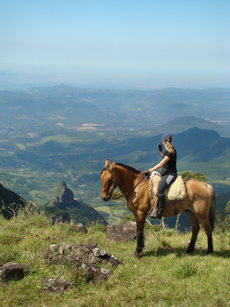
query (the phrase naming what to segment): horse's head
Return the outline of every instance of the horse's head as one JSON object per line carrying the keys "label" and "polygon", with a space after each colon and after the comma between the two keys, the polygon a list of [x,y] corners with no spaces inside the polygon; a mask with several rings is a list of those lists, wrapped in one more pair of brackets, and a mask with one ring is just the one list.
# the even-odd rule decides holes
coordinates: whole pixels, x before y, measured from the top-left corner
{"label": "horse's head", "polygon": [[102,188],[101,195],[101,199],[105,201],[109,201],[110,200],[114,190],[116,188],[114,178],[114,172],[116,164],[116,160],[115,162],[111,163],[108,158],[105,162],[105,165],[101,173]]}

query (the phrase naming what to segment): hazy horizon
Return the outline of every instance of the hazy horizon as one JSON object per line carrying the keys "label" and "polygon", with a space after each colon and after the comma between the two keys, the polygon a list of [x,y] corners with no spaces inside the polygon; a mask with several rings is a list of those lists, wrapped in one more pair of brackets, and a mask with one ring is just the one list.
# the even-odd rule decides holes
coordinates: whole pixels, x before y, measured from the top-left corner
{"label": "hazy horizon", "polygon": [[194,0],[183,1],[179,0],[175,2],[168,0],[161,2],[153,0],[128,0],[94,1],[90,0],[80,1],[68,0],[64,1],[52,0],[35,2],[27,0],[18,1],[10,0],[1,3],[0,25],[3,30],[0,34],[1,41],[0,56],[0,89],[14,88],[14,89],[43,84],[52,85],[65,84],[77,87],[148,89],[169,87],[192,88],[229,87],[230,82],[230,42],[229,35],[230,21],[229,17],[230,5],[229,1],[206,0],[202,1]]}
{"label": "hazy horizon", "polygon": [[31,87],[36,86],[54,86],[63,84],[77,88],[114,89],[120,90],[124,89],[141,90],[145,90],[162,89],[166,87],[172,87],[186,89],[198,89],[221,88],[229,88],[228,75],[226,72],[191,71],[146,71],[137,71],[133,70],[120,72],[116,70],[110,72],[99,70],[86,70],[66,71],[64,72],[56,68],[52,71],[43,69],[43,72],[38,71],[24,72],[10,70],[0,71],[0,90],[26,90]]}

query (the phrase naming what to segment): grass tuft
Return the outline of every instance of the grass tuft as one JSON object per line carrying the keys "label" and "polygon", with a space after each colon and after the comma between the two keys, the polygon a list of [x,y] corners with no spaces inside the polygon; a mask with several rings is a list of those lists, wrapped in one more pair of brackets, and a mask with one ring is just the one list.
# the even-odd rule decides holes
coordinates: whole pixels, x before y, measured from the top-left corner
{"label": "grass tuft", "polygon": [[197,269],[195,264],[186,261],[185,263],[182,263],[175,267],[173,271],[175,275],[178,279],[183,278],[187,278],[193,276],[197,273]]}

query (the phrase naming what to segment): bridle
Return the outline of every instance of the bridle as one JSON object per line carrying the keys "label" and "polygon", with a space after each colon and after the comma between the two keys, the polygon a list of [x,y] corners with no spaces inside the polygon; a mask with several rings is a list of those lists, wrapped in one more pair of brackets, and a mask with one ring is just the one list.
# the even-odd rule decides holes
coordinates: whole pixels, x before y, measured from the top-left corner
{"label": "bridle", "polygon": [[101,172],[101,175],[105,170],[112,174],[112,178],[108,179],[108,181],[106,182],[112,181],[112,184],[110,188],[108,194],[109,192],[110,197],[113,198],[112,195],[113,192],[115,188],[114,185],[115,182],[114,177],[114,172],[113,172],[109,169],[109,165],[105,166]]}
{"label": "bridle", "polygon": [[136,188],[145,177],[145,175],[142,175],[141,179],[137,182],[137,184],[133,186],[130,190],[123,194],[122,194],[120,190],[116,195],[112,195],[115,188],[114,187],[115,180],[114,179],[114,172],[109,169],[109,165],[108,165],[104,167],[101,173],[102,174],[104,170],[106,170],[112,174],[112,178],[111,178],[107,181],[112,181],[112,184],[109,190],[109,192],[108,192],[112,200],[113,199],[120,199],[120,198],[125,196],[127,195]]}

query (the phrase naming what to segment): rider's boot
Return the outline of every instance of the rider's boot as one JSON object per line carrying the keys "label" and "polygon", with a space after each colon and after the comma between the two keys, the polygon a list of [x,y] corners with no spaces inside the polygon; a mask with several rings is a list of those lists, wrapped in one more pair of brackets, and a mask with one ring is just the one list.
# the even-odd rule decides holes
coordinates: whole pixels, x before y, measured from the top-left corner
{"label": "rider's boot", "polygon": [[157,218],[160,219],[161,219],[164,208],[165,200],[165,196],[164,194],[159,196],[158,197],[158,207]]}

